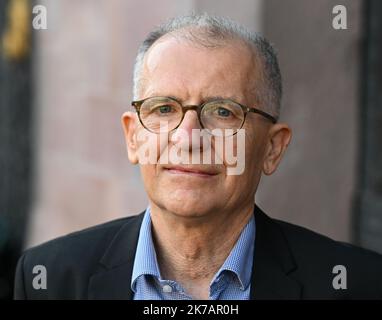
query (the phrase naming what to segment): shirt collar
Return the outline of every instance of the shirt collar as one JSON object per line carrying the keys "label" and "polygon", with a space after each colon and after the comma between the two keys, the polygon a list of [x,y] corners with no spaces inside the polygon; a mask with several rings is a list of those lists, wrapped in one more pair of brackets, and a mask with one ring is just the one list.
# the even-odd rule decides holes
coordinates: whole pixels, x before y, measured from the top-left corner
{"label": "shirt collar", "polygon": [[[253,258],[255,241],[255,222],[254,215],[252,215],[249,221],[242,231],[235,245],[227,258],[212,280],[211,285],[215,282],[217,282],[223,273],[230,271],[236,275],[240,283],[241,289],[246,289],[250,283],[252,271]],[[133,268],[131,284],[131,289],[136,293],[136,283],[138,278],[143,275],[151,275],[161,280],[161,277],[156,255],[155,249],[152,238],[150,208],[148,207],[145,212],[143,220],[141,225],[135,258]]]}
{"label": "shirt collar", "polygon": [[234,273],[239,281],[241,289],[244,290],[247,288],[250,283],[252,272],[253,258],[255,242],[255,230],[256,232],[254,215],[252,215],[250,219],[246,225],[243,229],[235,245],[219,270],[216,274],[211,283],[211,285],[219,279],[224,272],[229,271]]}
{"label": "shirt collar", "polygon": [[155,249],[152,238],[151,221],[150,212],[150,208],[148,207],[145,212],[140,229],[139,236],[135,258],[133,268],[132,276],[131,289],[135,292],[137,279],[142,275],[151,275],[157,278],[161,278],[157,260],[156,255]]}

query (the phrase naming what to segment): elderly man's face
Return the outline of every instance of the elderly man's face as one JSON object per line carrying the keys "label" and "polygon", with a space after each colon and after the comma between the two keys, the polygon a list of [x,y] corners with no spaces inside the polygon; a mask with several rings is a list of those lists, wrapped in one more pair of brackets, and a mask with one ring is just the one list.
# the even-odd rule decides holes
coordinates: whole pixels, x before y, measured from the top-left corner
{"label": "elderly man's face", "polygon": [[[142,75],[143,79],[139,98],[159,96],[168,96],[175,97],[185,105],[198,105],[213,97],[229,98],[250,107],[262,108],[256,104],[253,93],[253,89],[257,81],[254,77],[258,70],[257,61],[247,47],[236,41],[218,48],[208,49],[174,37],[165,37],[155,43],[146,55]],[[182,167],[190,170],[199,171],[199,173],[176,170],[172,164],[152,164],[140,165],[145,187],[152,204],[181,216],[193,217],[217,214],[222,210],[236,210],[252,202],[263,169],[271,173],[275,168],[267,166],[267,158],[272,147],[269,135],[272,123],[259,115],[248,112],[243,128],[245,132],[245,171],[239,175],[227,175],[227,163],[219,164],[187,164]],[[126,113],[123,117],[130,161],[135,163],[140,161],[137,151],[141,143],[136,138],[140,130],[145,130],[139,122],[136,114]],[[183,145],[185,137],[178,134],[181,129],[191,135],[191,130],[201,128],[196,111],[187,111],[179,128],[170,134],[168,145]],[[151,143],[158,144],[158,134],[145,132],[151,137]],[[158,160],[161,156],[162,148],[157,155]],[[212,153],[216,152],[212,146]],[[199,151],[203,154],[203,148]]]}

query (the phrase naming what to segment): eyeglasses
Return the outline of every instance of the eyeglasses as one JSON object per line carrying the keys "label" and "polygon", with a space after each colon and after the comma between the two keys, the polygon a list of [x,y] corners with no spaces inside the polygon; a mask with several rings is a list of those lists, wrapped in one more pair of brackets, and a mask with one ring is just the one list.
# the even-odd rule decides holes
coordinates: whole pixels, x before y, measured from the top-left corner
{"label": "eyeglasses", "polygon": [[200,105],[191,105],[183,106],[180,102],[173,98],[169,97],[150,97],[142,100],[132,102],[132,106],[136,109],[140,122],[148,131],[159,134],[172,131],[179,127],[185,115],[188,110],[195,110],[202,128],[212,132],[214,135],[214,131],[229,132],[223,136],[235,135],[242,127],[245,121],[248,112],[252,112],[261,115],[273,123],[277,123],[277,119],[264,111],[254,108],[253,109],[228,99],[219,99],[206,102]]}

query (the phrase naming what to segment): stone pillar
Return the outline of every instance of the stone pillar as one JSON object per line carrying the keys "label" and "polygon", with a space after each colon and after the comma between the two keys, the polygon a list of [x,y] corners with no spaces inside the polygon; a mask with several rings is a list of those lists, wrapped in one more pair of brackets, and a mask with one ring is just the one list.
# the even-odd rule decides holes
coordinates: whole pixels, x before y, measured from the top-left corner
{"label": "stone pillar", "polygon": [[374,0],[368,0],[365,8],[366,18],[366,30],[364,46],[365,47],[363,63],[362,83],[363,95],[361,100],[362,106],[359,113],[362,124],[360,152],[360,163],[357,205],[357,218],[355,226],[356,235],[356,239],[360,245],[377,251],[382,253],[382,143],[382,46],[381,42],[382,36],[382,2]]}

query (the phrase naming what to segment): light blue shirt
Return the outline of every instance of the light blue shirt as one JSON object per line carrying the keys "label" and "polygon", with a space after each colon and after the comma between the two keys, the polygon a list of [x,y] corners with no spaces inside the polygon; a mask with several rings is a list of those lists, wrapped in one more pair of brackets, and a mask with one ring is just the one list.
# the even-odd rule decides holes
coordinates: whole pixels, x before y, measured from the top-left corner
{"label": "light blue shirt", "polygon": [[[162,278],[158,264],[155,249],[152,238],[150,208],[147,208],[141,225],[133,269],[131,287],[134,294],[134,300],[190,300],[193,298],[187,294],[180,284],[174,281]],[[243,229],[235,245],[227,258],[212,280],[210,286],[210,300],[248,300],[250,295],[251,279],[255,242],[255,220],[253,214],[251,218]]]}

